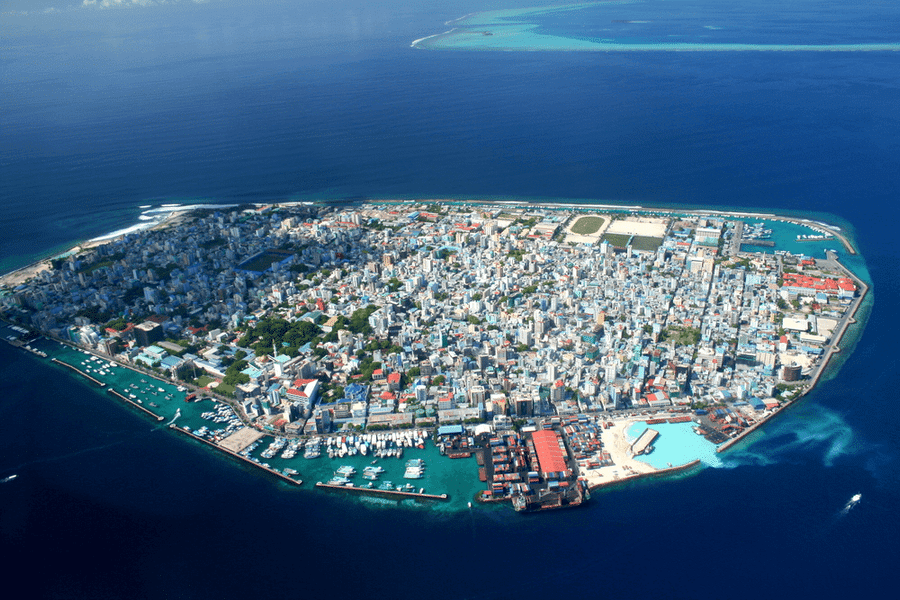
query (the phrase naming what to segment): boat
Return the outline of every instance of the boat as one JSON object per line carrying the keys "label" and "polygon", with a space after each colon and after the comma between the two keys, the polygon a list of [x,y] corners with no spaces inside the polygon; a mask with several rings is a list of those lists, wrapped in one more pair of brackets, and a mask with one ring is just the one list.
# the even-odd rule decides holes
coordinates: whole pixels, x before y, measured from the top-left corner
{"label": "boat", "polygon": [[345,477],[349,477],[356,474],[355,468],[349,465],[343,465],[336,470],[335,474]]}
{"label": "boat", "polygon": [[403,477],[407,479],[421,479],[424,475],[424,469],[417,467],[407,467]]}
{"label": "boat", "polygon": [[6,483],[11,481],[17,478],[18,474],[13,474],[9,476],[8,476],[1,480],[0,479],[0,483]]}

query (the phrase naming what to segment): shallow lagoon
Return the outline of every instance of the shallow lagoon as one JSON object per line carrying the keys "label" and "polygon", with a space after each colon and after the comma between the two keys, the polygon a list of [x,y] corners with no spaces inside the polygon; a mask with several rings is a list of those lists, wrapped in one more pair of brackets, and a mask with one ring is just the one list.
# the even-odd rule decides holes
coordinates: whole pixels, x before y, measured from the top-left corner
{"label": "shallow lagoon", "polygon": [[583,3],[479,12],[448,22],[452,30],[415,40],[412,45],[421,48],[481,50],[580,51],[807,51],[830,52],[865,51],[900,51],[895,30],[888,25],[896,8],[887,8],[884,22],[874,23],[844,5],[800,2],[786,9],[784,5],[763,0],[734,6],[730,3],[712,2],[708,0],[677,0],[673,2],[651,1],[620,1]]}
{"label": "shallow lagoon", "polygon": [[[716,451],[716,445],[697,434],[692,429],[693,423],[666,423],[656,424],[651,427],[660,434],[653,443],[653,451],[639,459],[658,469],[665,469],[683,465],[698,459],[706,466],[722,467],[722,462]],[[628,439],[633,442],[649,427],[646,422],[636,422],[628,428],[627,433]]]}

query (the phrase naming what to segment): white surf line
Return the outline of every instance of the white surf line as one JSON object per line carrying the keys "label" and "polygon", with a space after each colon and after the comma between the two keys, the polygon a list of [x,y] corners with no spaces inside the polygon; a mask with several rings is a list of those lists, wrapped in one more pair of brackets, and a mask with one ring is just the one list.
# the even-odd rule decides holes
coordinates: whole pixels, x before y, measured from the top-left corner
{"label": "white surf line", "polygon": [[438,34],[431,35],[413,41],[410,47],[415,48],[419,43],[432,38],[444,35],[449,34],[456,30],[458,28],[453,28],[449,30]]}

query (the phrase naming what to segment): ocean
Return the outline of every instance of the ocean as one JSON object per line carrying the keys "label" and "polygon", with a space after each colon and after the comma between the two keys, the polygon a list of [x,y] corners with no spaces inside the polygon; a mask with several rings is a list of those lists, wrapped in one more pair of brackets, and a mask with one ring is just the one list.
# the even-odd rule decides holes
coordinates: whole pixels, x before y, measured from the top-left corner
{"label": "ocean", "polygon": [[[531,598],[551,595],[650,598],[844,597],[885,593],[900,550],[897,399],[898,201],[900,190],[900,53],[889,51],[506,51],[410,48],[412,41],[448,30],[447,22],[473,12],[533,6],[526,1],[401,2],[321,1],[106,2],[64,5],[62,0],[0,2],[0,207],[0,272],[64,251],[75,242],[136,225],[145,211],[167,204],[382,198],[533,199],[564,204],[593,201],[669,207],[741,208],[801,215],[836,223],[852,236],[862,255],[846,262],[873,285],[868,326],[842,345],[841,365],[803,402],[771,422],[752,444],[722,456],[722,464],[681,479],[638,483],[599,493],[582,509],[526,517],[498,507],[453,511],[389,508],[285,486],[170,432],[38,358],[0,344],[0,478],[16,472],[18,478],[0,485],[0,546],[9,583],[37,598],[120,598],[299,597],[322,594],[336,598]],[[789,12],[770,2],[667,1],[603,7],[539,19],[537,31],[565,38],[602,36],[655,43],[674,36],[687,43],[894,43],[900,9],[887,3],[848,5],[810,0],[791,2]],[[620,21],[652,21],[647,31],[631,31]],[[851,511],[841,510],[857,492],[863,497]]]}

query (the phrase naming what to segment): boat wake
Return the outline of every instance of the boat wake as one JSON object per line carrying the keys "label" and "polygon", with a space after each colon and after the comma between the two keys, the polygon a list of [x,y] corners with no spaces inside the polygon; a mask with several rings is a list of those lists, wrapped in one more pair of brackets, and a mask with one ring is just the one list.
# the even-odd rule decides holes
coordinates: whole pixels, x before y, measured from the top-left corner
{"label": "boat wake", "polygon": [[850,510],[856,506],[861,500],[861,493],[858,493],[853,496],[850,499],[844,506],[841,510],[839,514],[841,516],[848,514]]}
{"label": "boat wake", "polygon": [[6,477],[1,480],[0,479],[0,483],[7,483],[17,478],[18,476],[17,474],[13,474],[11,475]]}
{"label": "boat wake", "polygon": [[172,420],[167,423],[166,426],[173,424],[181,415],[180,408],[178,408]]}
{"label": "boat wake", "polygon": [[[108,444],[92,447],[62,455],[36,459],[21,464],[9,470],[19,471],[30,465],[55,462],[70,459],[87,453],[101,451],[122,444],[126,440],[120,440]],[[16,474],[5,478],[1,483],[5,483],[19,476]]]}

